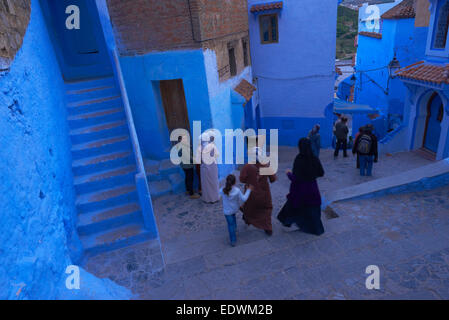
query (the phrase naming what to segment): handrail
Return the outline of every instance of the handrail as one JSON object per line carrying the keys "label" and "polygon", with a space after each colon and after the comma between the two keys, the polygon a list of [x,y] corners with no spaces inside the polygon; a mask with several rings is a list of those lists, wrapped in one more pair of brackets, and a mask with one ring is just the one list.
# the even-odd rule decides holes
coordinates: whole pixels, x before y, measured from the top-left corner
{"label": "handrail", "polygon": [[125,85],[121,67],[116,49],[112,50],[112,54],[116,68],[117,76],[119,84],[127,120],[134,152],[136,160],[136,164],[138,169],[138,173],[145,173],[145,169],[143,159],[138,140],[131,109],[127,92]]}

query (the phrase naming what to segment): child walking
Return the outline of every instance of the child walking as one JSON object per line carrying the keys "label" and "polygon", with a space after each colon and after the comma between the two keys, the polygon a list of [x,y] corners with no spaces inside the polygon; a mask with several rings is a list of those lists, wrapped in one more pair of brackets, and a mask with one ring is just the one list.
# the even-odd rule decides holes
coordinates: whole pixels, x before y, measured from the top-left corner
{"label": "child walking", "polygon": [[239,210],[240,206],[247,201],[253,188],[251,185],[244,195],[239,188],[235,186],[236,182],[236,177],[232,174],[227,176],[226,180],[226,184],[224,188],[220,190],[220,195],[222,196],[223,204],[223,209],[225,217],[227,222],[230,239],[230,243],[233,248],[236,243],[236,230],[237,226],[236,219],[236,214]]}

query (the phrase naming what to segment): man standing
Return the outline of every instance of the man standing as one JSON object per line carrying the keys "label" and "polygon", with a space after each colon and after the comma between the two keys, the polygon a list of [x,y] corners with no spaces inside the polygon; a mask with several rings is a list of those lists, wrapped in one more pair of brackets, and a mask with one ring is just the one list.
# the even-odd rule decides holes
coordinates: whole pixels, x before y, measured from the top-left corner
{"label": "man standing", "polygon": [[347,124],[348,119],[346,117],[342,117],[340,121],[336,123],[334,133],[336,137],[336,146],[334,154],[334,159],[338,158],[340,148],[341,149],[343,149],[343,154],[346,159],[347,155],[347,138],[349,131]]}
{"label": "man standing", "polygon": [[178,156],[182,158],[183,154],[182,153],[183,149],[182,149],[181,145],[184,145],[185,149],[189,150],[190,154],[189,155],[189,159],[188,163],[181,162],[180,166],[183,170],[185,174],[185,180],[186,194],[190,196],[191,199],[197,199],[201,197],[194,192],[194,188],[193,184],[194,180],[194,172],[193,155],[193,151],[188,141],[188,137],[184,136],[180,136],[178,139],[179,147],[178,152]]}
{"label": "man standing", "polygon": [[373,133],[374,127],[370,124],[363,128],[362,133],[358,135],[355,142],[352,151],[354,155],[356,152],[359,158],[360,166],[360,176],[372,176],[372,172],[373,164],[378,162],[378,142],[376,137]]}

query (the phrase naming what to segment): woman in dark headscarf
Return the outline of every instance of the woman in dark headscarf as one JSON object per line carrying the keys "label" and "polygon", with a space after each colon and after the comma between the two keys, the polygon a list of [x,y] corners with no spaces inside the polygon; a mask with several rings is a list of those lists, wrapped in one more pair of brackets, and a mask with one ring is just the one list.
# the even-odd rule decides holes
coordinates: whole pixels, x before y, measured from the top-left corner
{"label": "woman in dark headscarf", "polygon": [[278,216],[279,221],[286,227],[290,227],[294,222],[304,232],[319,235],[324,234],[324,228],[321,219],[321,196],[316,179],[324,176],[324,171],[320,161],[317,157],[313,155],[311,144],[309,139],[304,138],[299,141],[298,145],[300,153],[297,156],[294,162],[293,171],[287,171],[287,175],[291,182],[290,191],[287,197],[287,201]]}

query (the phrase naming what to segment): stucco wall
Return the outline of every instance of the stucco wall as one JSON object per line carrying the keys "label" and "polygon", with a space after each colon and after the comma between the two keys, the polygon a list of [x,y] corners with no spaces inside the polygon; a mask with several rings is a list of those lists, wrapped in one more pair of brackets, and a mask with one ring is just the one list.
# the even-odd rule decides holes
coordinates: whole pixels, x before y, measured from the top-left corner
{"label": "stucco wall", "polygon": [[56,286],[70,260],[70,252],[74,253],[74,260],[79,257],[80,249],[74,228],[75,217],[70,148],[66,118],[63,83],[37,1],[32,1],[32,10],[31,21],[21,49],[17,55],[9,73],[0,76],[0,192],[1,196],[0,211],[0,298],[55,298]]}
{"label": "stucco wall", "polygon": [[212,125],[210,106],[205,69],[203,50],[190,50],[188,51],[172,51],[160,53],[155,53],[134,57],[121,57],[121,63],[135,122],[137,132],[144,157],[155,159],[169,158],[170,144],[169,137],[164,110],[160,96],[159,80],[183,79],[184,88],[190,125],[193,130],[193,121],[202,121],[202,126],[208,130]]}
{"label": "stucco wall", "polygon": [[70,148],[65,101],[65,88],[57,61],[44,21],[41,9],[37,0],[33,0],[30,23],[21,48],[12,64],[9,73],[0,73],[0,256],[0,299],[127,299],[132,297],[131,292],[109,280],[101,280],[81,269],[81,290],[69,290],[65,287],[66,267],[80,262],[82,255],[81,245],[75,230],[76,218]]}
{"label": "stucco wall", "polygon": [[[319,122],[322,126],[322,137],[324,145],[330,145],[331,137],[331,121],[325,120],[325,110],[333,101],[335,74],[336,21],[337,15],[337,1],[327,0],[318,2],[314,0],[297,1],[293,0],[285,0],[283,9],[279,11],[278,27],[279,31],[279,42],[271,44],[261,44],[258,15],[249,12],[249,18],[252,62],[254,76],[258,79],[258,94],[261,113],[262,126],[266,128],[279,129],[280,144],[295,145],[300,137],[305,136],[315,123]],[[249,10],[253,4],[272,2],[272,1],[248,0]]]}

